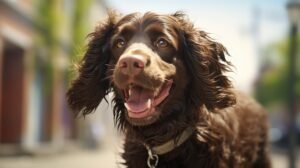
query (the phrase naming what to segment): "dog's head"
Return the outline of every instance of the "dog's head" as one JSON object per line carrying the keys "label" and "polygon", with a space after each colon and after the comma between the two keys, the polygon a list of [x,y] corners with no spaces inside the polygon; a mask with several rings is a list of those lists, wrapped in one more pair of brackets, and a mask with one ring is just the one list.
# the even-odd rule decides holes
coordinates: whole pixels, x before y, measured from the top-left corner
{"label": "dog's head", "polygon": [[232,84],[223,73],[229,70],[229,64],[225,58],[226,50],[221,44],[213,41],[206,33],[195,28],[192,23],[187,20],[184,15],[180,13],[176,13],[172,15],[161,15],[149,12],[144,14],[135,13],[119,18],[114,14],[109,15],[108,20],[99,25],[91,35],[87,50],[84,56],[79,69],[79,76],[73,81],[72,85],[67,94],[70,107],[77,112],[82,111],[84,115],[92,112],[99,104],[104,97],[111,91],[115,93],[114,104],[114,114],[116,119],[122,124],[126,123],[139,126],[150,125],[170,116],[188,115],[189,111],[206,106],[208,109],[223,108],[230,106],[235,103],[235,99],[230,90]]}

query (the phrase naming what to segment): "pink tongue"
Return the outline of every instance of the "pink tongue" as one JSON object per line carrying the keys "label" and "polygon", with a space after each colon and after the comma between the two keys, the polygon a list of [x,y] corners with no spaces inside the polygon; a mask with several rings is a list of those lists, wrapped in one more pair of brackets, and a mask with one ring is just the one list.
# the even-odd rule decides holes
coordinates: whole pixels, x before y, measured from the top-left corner
{"label": "pink tongue", "polygon": [[125,104],[126,108],[131,112],[137,113],[141,113],[146,110],[150,108],[151,106],[151,98],[152,100],[154,96],[152,91],[139,87],[136,86],[130,89],[131,95],[130,93],[127,101]]}

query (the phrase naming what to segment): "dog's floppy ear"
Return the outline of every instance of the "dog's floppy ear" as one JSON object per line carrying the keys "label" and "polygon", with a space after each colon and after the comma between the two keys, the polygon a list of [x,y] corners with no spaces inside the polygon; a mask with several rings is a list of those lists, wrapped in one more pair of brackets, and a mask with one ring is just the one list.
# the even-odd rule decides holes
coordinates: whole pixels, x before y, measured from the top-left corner
{"label": "dog's floppy ear", "polygon": [[110,12],[107,20],[99,24],[92,33],[88,35],[89,40],[87,48],[83,58],[80,63],[78,71],[79,72],[78,76],[72,83],[67,93],[67,97],[70,108],[76,113],[82,112],[84,116],[95,110],[101,101],[108,93],[110,88],[110,84],[108,78],[106,78],[107,65],[110,60],[109,43],[109,39],[114,31],[114,27],[117,21],[117,13]]}
{"label": "dog's floppy ear", "polygon": [[230,81],[224,73],[230,70],[230,62],[226,60],[225,55],[228,54],[226,48],[221,44],[212,40],[204,31],[197,30],[191,22],[186,19],[184,15],[180,13],[177,13],[173,15],[177,20],[180,25],[181,32],[182,50],[183,54],[182,55],[188,71],[192,76],[191,83],[191,99],[193,104],[204,103],[208,109],[221,108],[225,108],[235,104],[235,97],[231,90],[232,86]]}

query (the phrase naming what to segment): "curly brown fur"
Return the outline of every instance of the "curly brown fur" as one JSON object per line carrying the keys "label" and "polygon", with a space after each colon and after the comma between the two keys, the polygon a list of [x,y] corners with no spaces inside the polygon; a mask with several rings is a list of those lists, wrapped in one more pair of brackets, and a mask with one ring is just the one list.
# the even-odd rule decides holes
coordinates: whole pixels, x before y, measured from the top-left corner
{"label": "curly brown fur", "polygon": [[[109,17],[104,23],[100,24],[90,36],[90,40],[87,51],[81,63],[78,77],[73,83],[67,94],[70,107],[76,112],[82,111],[84,115],[92,112],[110,91],[114,93],[114,115],[117,126],[126,134],[123,154],[124,164],[130,168],[147,168],[147,150],[143,144],[154,146],[162,144],[179,136],[186,127],[191,127],[195,129],[194,133],[180,146],[168,153],[159,156],[158,168],[189,168],[198,167],[235,168],[270,167],[267,140],[267,117],[263,109],[253,100],[237,91],[233,90],[231,83],[225,73],[230,70],[231,64],[225,58],[227,51],[224,46],[210,38],[206,32],[197,29],[182,13],[178,12],[172,15],[161,15],[149,12],[144,14],[135,13],[119,18],[112,12]],[[147,104],[147,99],[151,104]]]}

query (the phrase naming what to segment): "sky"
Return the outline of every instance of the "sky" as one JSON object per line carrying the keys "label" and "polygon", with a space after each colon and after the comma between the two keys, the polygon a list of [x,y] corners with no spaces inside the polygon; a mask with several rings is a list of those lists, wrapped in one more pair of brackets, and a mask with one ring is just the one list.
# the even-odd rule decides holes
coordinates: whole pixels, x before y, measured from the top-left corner
{"label": "sky", "polygon": [[253,89],[253,84],[258,75],[258,71],[260,63],[261,57],[260,51],[273,43],[287,37],[288,21],[286,9],[286,0],[211,0],[207,1],[197,0],[109,0],[107,3],[109,8],[115,9],[124,14],[135,12],[142,12],[151,11],[161,13],[173,13],[176,11],[181,11],[185,12],[197,27],[209,33],[217,41],[222,43],[228,50],[230,54],[229,58],[235,66],[234,72],[229,74],[235,86],[246,92],[251,93]]}

